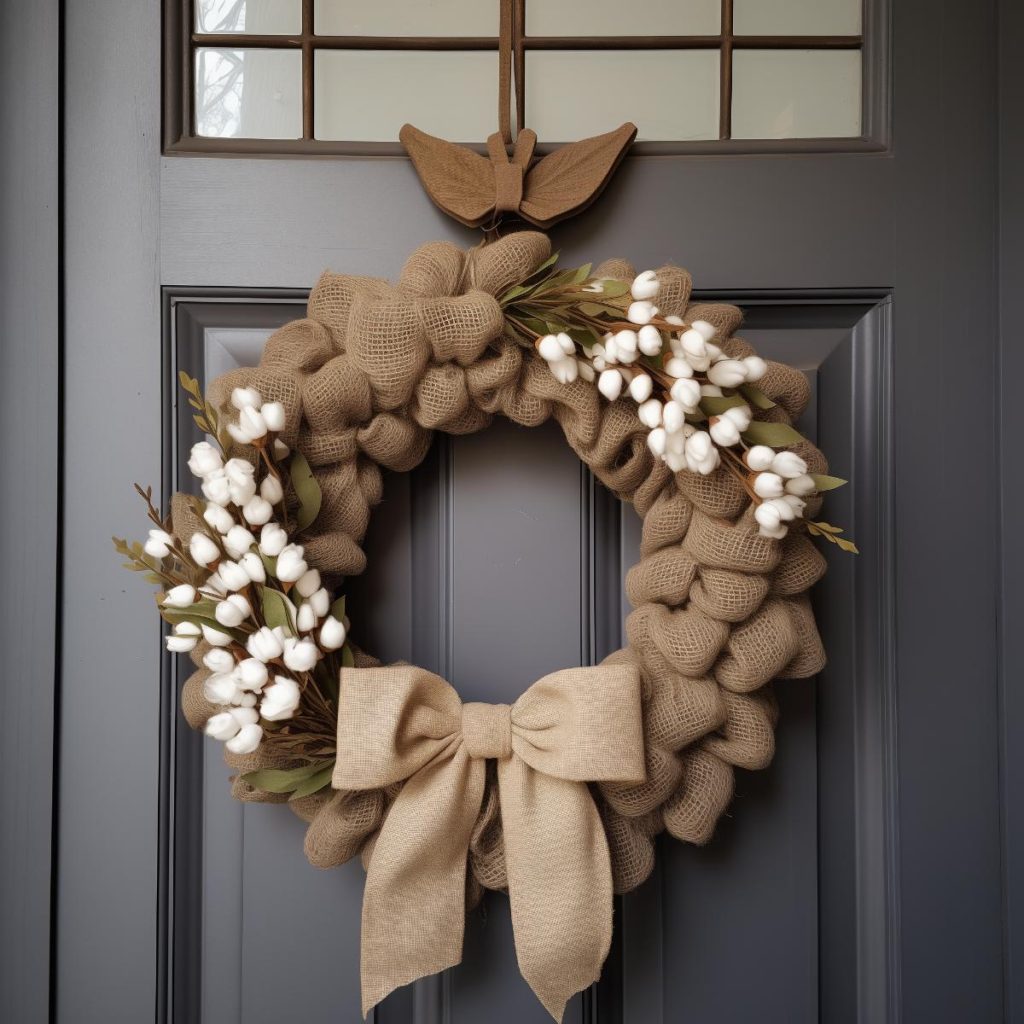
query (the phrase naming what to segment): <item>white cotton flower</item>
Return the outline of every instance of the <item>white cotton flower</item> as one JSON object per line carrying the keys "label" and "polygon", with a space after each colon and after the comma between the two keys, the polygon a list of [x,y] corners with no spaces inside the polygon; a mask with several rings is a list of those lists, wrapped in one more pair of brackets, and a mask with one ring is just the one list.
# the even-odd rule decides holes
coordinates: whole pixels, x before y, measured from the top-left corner
{"label": "white cotton flower", "polygon": [[556,337],[564,355],[575,355],[575,344],[570,336],[564,332],[559,332]]}
{"label": "white cotton flower", "polygon": [[267,428],[273,432],[278,432],[284,430],[286,423],[286,412],[283,404],[279,402],[270,402],[262,405],[260,410]]}
{"label": "white cotton flower", "polygon": [[780,497],[783,493],[783,479],[775,473],[767,470],[756,474],[753,479],[753,490],[760,497],[767,499]]}
{"label": "white cotton flower", "polygon": [[554,377],[562,384],[569,384],[574,382],[578,376],[578,370],[576,358],[566,356],[556,361],[548,364]]}
{"label": "white cotton flower", "polygon": [[667,323],[680,327],[685,326],[685,322],[682,317],[676,314],[672,314],[664,317]]}
{"label": "white cotton flower", "polygon": [[239,560],[239,564],[253,582],[262,583],[266,581],[266,573],[264,565],[259,555],[255,552],[250,551],[243,555]]}
{"label": "white cotton flower", "polygon": [[294,672],[303,672],[311,670],[316,664],[319,659],[319,652],[315,644],[311,640],[289,637],[285,639],[283,650],[283,659],[286,666]]}
{"label": "white cotton flower", "polygon": [[288,543],[288,536],[284,529],[276,523],[269,522],[263,526],[260,535],[259,546],[261,553],[270,558],[277,557]]}
{"label": "white cotton flower", "polygon": [[725,388],[735,388],[746,380],[746,369],[741,361],[731,359],[724,359],[710,366],[707,372],[708,378],[712,384]]}
{"label": "white cotton flower", "polygon": [[278,461],[281,461],[289,455],[290,451],[289,447],[279,438],[275,438],[273,442],[273,454]]}
{"label": "white cotton flower", "polygon": [[227,431],[233,440],[241,445],[248,445],[252,443],[255,438],[248,430],[237,424],[228,422],[226,426]]}
{"label": "white cotton flower", "polygon": [[666,373],[670,376],[677,379],[685,379],[693,377],[694,370],[689,360],[679,356],[674,356],[666,361],[664,367]]}
{"label": "white cotton flower", "polygon": [[609,401],[615,401],[619,396],[622,390],[623,384],[623,378],[621,372],[616,369],[606,369],[600,375],[598,379],[598,389],[605,398]]}
{"label": "white cotton flower", "polygon": [[686,413],[695,413],[698,409],[701,396],[699,383],[692,379],[681,378],[674,381],[671,390],[671,398],[680,404]]}
{"label": "white cotton flower", "polygon": [[712,384],[703,384],[700,388],[701,397],[723,397],[723,393],[720,387]]}
{"label": "white cotton flower", "polygon": [[161,529],[150,529],[144,547],[145,553],[155,558],[165,558],[170,552],[174,539],[170,534]]}
{"label": "white cotton flower", "polygon": [[750,425],[752,414],[749,406],[744,405],[733,406],[725,410],[722,415],[732,421],[740,432],[746,431]]}
{"label": "white cotton flower", "polygon": [[328,592],[325,588],[320,588],[306,600],[313,609],[318,618],[323,618],[328,612],[330,608],[330,596]]}
{"label": "white cotton flower", "polygon": [[579,377],[591,384],[595,379],[595,369],[591,363],[586,360],[581,358],[577,358],[577,367]]}
{"label": "white cotton flower", "polygon": [[695,428],[690,424],[684,424],[681,428],[673,432],[666,432],[666,450],[678,454],[683,454],[685,451],[686,442],[689,436],[695,432]]}
{"label": "white cotton flower", "polygon": [[296,582],[295,587],[299,594],[303,597],[308,598],[319,589],[321,585],[320,574],[314,567],[306,571]]}
{"label": "white cotton flower", "polygon": [[663,456],[663,460],[675,474],[685,469],[689,468],[687,460],[684,453],[668,450]]}
{"label": "white cotton flower", "polygon": [[697,320],[692,323],[691,328],[701,334],[705,341],[711,341],[717,333],[717,328],[705,320]]}
{"label": "white cotton flower", "polygon": [[216,673],[207,677],[203,684],[203,690],[204,698],[210,703],[217,705],[228,705],[232,703],[236,695],[238,688],[237,681],[233,673]]}
{"label": "white cotton flower", "polygon": [[228,589],[225,585],[217,572],[212,572],[207,578],[203,585],[204,592],[212,592],[219,596],[223,596],[228,593]]}
{"label": "white cotton flower", "polygon": [[641,327],[637,335],[638,339],[638,349],[645,355],[652,357],[658,355],[662,351],[663,343],[663,338],[661,333],[656,327],[651,324],[647,324]]}
{"label": "white cotton flower", "polygon": [[718,467],[720,460],[719,452],[715,447],[708,432],[701,430],[696,430],[686,439],[685,454],[686,466],[690,471],[708,475]]}
{"label": "white cotton flower", "polygon": [[297,627],[300,632],[307,633],[314,629],[316,625],[317,619],[315,612],[310,604],[307,602],[302,604],[298,610],[296,619]]}
{"label": "white cotton flower", "polygon": [[711,359],[709,355],[700,358],[693,356],[688,356],[687,359],[694,371],[698,373],[705,373],[709,368],[711,364]]}
{"label": "white cotton flower", "polygon": [[759,472],[767,470],[771,468],[775,453],[771,448],[763,445],[756,445],[747,450],[744,456],[744,460],[749,468],[754,471]]}
{"label": "white cotton flower", "polygon": [[603,348],[603,355],[608,365],[615,365],[618,361],[618,346],[614,336],[606,333]]}
{"label": "white cotton flower", "polygon": [[196,592],[195,588],[187,584],[181,584],[170,589],[164,594],[162,602],[166,607],[186,608],[193,604],[196,599]]}
{"label": "white cotton flower", "polygon": [[336,650],[344,644],[346,636],[346,630],[344,624],[333,616],[328,616],[324,621],[319,633],[320,646],[327,650]]}
{"label": "white cotton flower", "polygon": [[778,510],[782,521],[792,521],[796,516],[796,511],[794,507],[782,497],[767,500],[764,504],[769,505]]}
{"label": "white cotton flower", "polygon": [[263,736],[263,728],[258,724],[247,724],[242,726],[237,735],[227,741],[224,746],[232,753],[242,755],[254,752],[258,748]]}
{"label": "white cotton flower", "polygon": [[254,388],[242,388],[238,387],[233,389],[231,396],[231,404],[240,411],[246,408],[252,408],[259,409],[262,404],[262,398],[259,392]]}
{"label": "white cotton flower", "polygon": [[555,362],[562,359],[566,354],[563,350],[561,345],[557,336],[552,333],[541,338],[537,345],[537,350],[543,359],[550,363]]}
{"label": "white cotton flower", "polygon": [[712,438],[717,445],[727,448],[735,446],[740,440],[740,432],[733,420],[722,414],[721,416],[712,416],[709,420],[709,431]]}
{"label": "white cotton flower", "polygon": [[806,475],[808,467],[804,459],[792,451],[782,451],[774,455],[771,468],[773,472],[786,479],[793,479]]}
{"label": "white cotton flower", "polygon": [[667,437],[665,429],[661,427],[656,427],[647,434],[647,445],[653,454],[660,457],[665,454],[667,443]]}
{"label": "white cotton flower", "polygon": [[218,574],[229,591],[237,591],[243,589],[249,585],[251,581],[243,567],[237,562],[226,559],[218,567]]}
{"label": "white cotton flower", "polygon": [[598,373],[602,372],[608,368],[608,362],[605,357],[598,355],[592,356],[591,364]]}
{"label": "white cotton flower", "polygon": [[216,647],[206,652],[203,657],[203,665],[215,673],[229,673],[235,668],[235,659],[228,651],[222,648]]}
{"label": "white cotton flower", "polygon": [[794,512],[794,516],[798,518],[802,516],[803,512],[806,507],[806,502],[798,496],[791,494],[784,494],[780,500],[786,502]]}
{"label": "white cotton flower", "polygon": [[653,391],[653,382],[651,377],[647,374],[642,372],[636,374],[631,381],[629,387],[630,396],[638,403],[642,403],[646,401],[650,398]]}
{"label": "white cotton flower", "polygon": [[680,431],[685,421],[685,413],[682,405],[673,399],[665,403],[662,414],[662,419],[665,430],[670,435]]}
{"label": "white cotton flower", "polygon": [[786,480],[785,487],[786,492],[798,496],[805,496],[814,493],[818,487],[813,479],[810,475],[803,475]]}
{"label": "white cotton flower", "polygon": [[256,484],[253,467],[249,463],[239,459],[232,459],[226,464],[224,472],[228,482],[230,501],[240,507],[250,500],[256,493]]}
{"label": "white cotton flower", "polygon": [[246,648],[250,656],[264,662],[269,662],[280,657],[283,651],[283,643],[284,635],[279,626],[273,630],[269,627],[263,626],[248,637]]}
{"label": "white cotton flower", "polygon": [[230,483],[224,471],[219,470],[205,477],[201,486],[203,495],[212,503],[219,506],[226,506],[231,500],[231,492]]}
{"label": "white cotton flower", "polygon": [[700,332],[692,328],[680,334],[680,342],[685,354],[696,358],[704,358],[707,354],[706,340]]}
{"label": "white cotton flower", "polygon": [[220,452],[208,442],[202,440],[192,446],[188,463],[188,468],[197,478],[203,478],[223,467],[223,461]]}
{"label": "white cotton flower", "polygon": [[775,530],[781,525],[782,519],[781,515],[777,507],[771,502],[766,501],[756,506],[754,513],[755,519],[763,531],[766,530]]}
{"label": "white cotton flower", "polygon": [[239,427],[249,435],[254,441],[267,436],[267,427],[261,412],[251,407],[246,407],[239,413]]}
{"label": "white cotton flower", "polygon": [[631,285],[630,291],[633,299],[638,300],[648,300],[654,298],[658,293],[660,285],[656,272],[652,270],[645,270],[635,277]]}
{"label": "white cotton flower", "polygon": [[232,594],[218,603],[215,608],[215,617],[220,624],[228,628],[234,628],[240,625],[253,612],[247,598],[239,594]]}
{"label": "white cotton flower", "polygon": [[650,301],[643,300],[639,300],[631,303],[627,310],[627,320],[632,323],[642,325],[649,323],[658,312],[657,307],[653,305]]}
{"label": "white cotton flower", "polygon": [[759,356],[753,355],[742,358],[742,362],[745,368],[747,381],[754,382],[762,378],[767,373],[768,365],[766,361]]}
{"label": "white cotton flower", "polygon": [[188,653],[194,649],[199,639],[194,636],[183,636],[175,634],[171,634],[165,638],[166,648],[170,653]]}
{"label": "white cotton flower", "polygon": [[236,671],[236,676],[239,686],[246,691],[260,691],[268,679],[268,671],[265,663],[256,658],[250,657],[239,662]]}
{"label": "white cotton flower", "polygon": [[255,538],[251,532],[239,523],[230,528],[224,538],[224,545],[227,551],[233,558],[238,559],[247,552],[255,543]]}
{"label": "white cotton flower", "polygon": [[254,526],[261,526],[267,523],[273,516],[273,508],[269,501],[258,495],[254,495],[245,502],[242,508],[242,513],[247,522]]}
{"label": "white cotton flower", "polygon": [[202,630],[204,640],[213,647],[224,647],[228,646],[234,642],[233,637],[229,634],[208,625],[204,624]]}
{"label": "white cotton flower", "polygon": [[709,342],[706,345],[706,354],[712,363],[725,359],[726,357],[721,348]]}
{"label": "white cotton flower", "polygon": [[297,683],[286,676],[274,676],[274,682],[265,688],[260,706],[260,713],[263,718],[270,721],[278,721],[287,719],[292,717],[300,702],[300,691]]}
{"label": "white cotton flower", "polygon": [[234,706],[231,711],[246,709],[255,709],[257,699],[255,693],[243,690],[239,688],[234,699]]}
{"label": "white cotton flower", "polygon": [[639,340],[636,332],[629,329],[624,329],[617,332],[614,337],[616,347],[620,361],[629,362],[635,358],[639,348]]}
{"label": "white cotton flower", "polygon": [[210,502],[206,506],[203,514],[203,518],[209,526],[220,534],[225,535],[235,524],[235,519],[227,509],[221,505]]}
{"label": "white cotton flower", "polygon": [[204,567],[209,565],[220,557],[220,550],[211,538],[201,531],[197,531],[190,539],[189,546],[190,555],[196,564]]}
{"label": "white cotton flower", "polygon": [[282,501],[284,494],[281,482],[276,476],[269,475],[261,481],[259,489],[260,496],[271,505],[276,505]]}
{"label": "white cotton flower", "polygon": [[212,716],[207,721],[205,728],[206,734],[215,740],[224,741],[232,739],[238,732],[240,727],[238,722],[229,710]]}
{"label": "white cotton flower", "polygon": [[641,422],[651,430],[661,425],[662,419],[662,411],[663,407],[661,401],[655,398],[651,398],[639,405],[638,410],[638,416]]}

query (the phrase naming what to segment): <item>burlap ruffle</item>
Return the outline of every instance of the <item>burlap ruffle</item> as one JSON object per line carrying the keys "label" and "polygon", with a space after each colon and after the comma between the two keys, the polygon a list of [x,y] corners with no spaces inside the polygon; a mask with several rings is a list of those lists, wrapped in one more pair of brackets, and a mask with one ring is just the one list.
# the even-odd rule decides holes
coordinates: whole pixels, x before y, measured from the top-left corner
{"label": "burlap ruffle", "polygon": [[[825,658],[806,593],[825,570],[824,558],[799,529],[780,542],[759,536],[742,489],[724,470],[707,476],[672,472],[649,452],[633,401],[606,403],[591,383],[559,384],[542,361],[502,334],[503,319],[495,296],[528,276],[551,252],[547,237],[527,231],[465,254],[447,242],[423,246],[410,257],[397,284],[325,272],[311,293],[307,318],[288,324],[268,339],[259,367],[233,370],[209,386],[211,401],[225,405],[233,387],[252,386],[287,409],[286,441],[306,453],[323,491],[322,513],[304,541],[310,562],[329,575],[352,575],[366,568],[362,544],[372,507],[381,499],[380,466],[406,472],[424,459],[434,430],[458,434],[479,431],[498,413],[529,427],[554,416],[573,449],[601,482],[644,516],[640,561],[626,578],[633,611],[626,622],[629,646],[610,657],[637,663],[643,674],[648,777],[641,786],[602,785],[598,799],[611,850],[616,891],[627,891],[645,880],[654,862],[654,838],[663,828],[687,843],[706,843],[733,793],[734,768],[761,769],[772,759],[777,708],[769,685],[773,679],[807,677],[821,670]],[[318,867],[342,863],[371,842],[386,810],[388,795],[325,792],[289,805],[309,823],[305,852]],[[726,353],[742,357],[752,349],[733,334],[742,318],[735,306],[689,302],[690,276],[676,267],[662,267],[659,304],[664,313],[713,322]],[[503,888],[506,880],[496,789],[490,787],[471,843],[472,895],[478,887]],[[804,374],[772,362],[761,388],[779,404],[765,418],[793,422],[809,400]],[[212,709],[201,700],[202,670],[186,683],[183,702],[189,722],[200,728]],[[635,270],[624,261],[609,261],[597,269],[598,275],[630,280]],[[827,468],[820,452],[806,444],[798,449],[815,473]],[[249,790],[236,794],[245,799],[281,799]]]}

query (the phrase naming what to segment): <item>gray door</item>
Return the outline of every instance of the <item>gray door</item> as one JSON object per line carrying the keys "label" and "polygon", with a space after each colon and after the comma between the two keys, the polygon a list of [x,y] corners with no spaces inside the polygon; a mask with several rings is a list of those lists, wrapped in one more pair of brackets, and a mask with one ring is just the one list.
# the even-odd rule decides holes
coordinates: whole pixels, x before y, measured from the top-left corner
{"label": "gray door", "polygon": [[[599,204],[552,233],[567,265],[622,254],[642,268],[672,260],[690,269],[700,294],[741,304],[752,344],[807,371],[816,392],[805,426],[852,484],[830,503],[832,519],[848,524],[863,554],[835,558],[815,600],[831,663],[819,679],[781,684],[778,754],[768,771],[740,774],[735,802],[706,849],[663,840],[652,879],[616,904],[616,939],[601,982],[569,1004],[567,1022],[1000,1021],[1024,1014],[1014,983],[1014,904],[1020,815],[999,784],[1020,774],[1010,742],[1021,710],[1001,688],[1003,651],[1012,652],[1012,623],[997,629],[1001,546],[996,408],[998,179],[995,2],[903,0],[874,4],[873,151],[645,153],[628,158]],[[141,530],[133,479],[173,491],[190,437],[172,402],[176,368],[212,375],[252,360],[272,327],[302,313],[305,293],[322,269],[393,277],[416,244],[441,237],[472,245],[477,238],[437,214],[402,157],[259,159],[160,154],[160,11],[157,3],[109,2],[33,5],[3,35],[11,66],[40,78],[33,114],[3,111],[9,133],[42,133],[41,157],[26,157],[11,214],[21,216],[37,278],[10,272],[7,328],[56,339],[55,295],[60,293],[61,342],[13,348],[7,377],[41,381],[38,392],[12,391],[9,410],[32,409],[43,479],[19,466],[32,500],[59,516],[23,514],[8,563],[30,571],[24,550],[50,550],[59,530],[58,584],[4,622],[21,631],[21,650],[55,651],[55,691],[39,660],[15,662],[16,674],[42,684],[12,703],[5,729],[4,859],[4,1019],[103,1022],[358,1021],[359,864],[319,873],[302,859],[302,824],[279,807],[232,804],[217,751],[183,726],[153,607],[109,552],[109,536]],[[512,700],[546,670],[595,661],[622,643],[623,576],[638,554],[639,520],[592,481],[552,427],[530,431],[502,422],[472,438],[439,438],[422,468],[388,480],[367,541],[371,567],[349,597],[359,641],[385,658],[406,658],[446,675],[466,699]],[[377,1022],[539,1022],[546,1016],[516,972],[506,898],[492,893],[469,921],[463,965],[391,996],[373,1015]],[[62,38],[63,98],[13,41],[54,61]],[[54,745],[5,742],[53,732]]]}

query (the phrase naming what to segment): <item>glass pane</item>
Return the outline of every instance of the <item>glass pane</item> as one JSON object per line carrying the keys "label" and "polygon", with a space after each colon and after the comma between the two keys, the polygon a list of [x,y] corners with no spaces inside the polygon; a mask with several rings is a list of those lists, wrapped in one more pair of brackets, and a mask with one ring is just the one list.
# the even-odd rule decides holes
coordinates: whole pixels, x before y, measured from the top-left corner
{"label": "glass pane", "polygon": [[721,23],[721,0],[631,0],[627,6],[619,0],[526,0],[526,33],[533,36],[660,35],[718,35]]}
{"label": "glass pane", "polygon": [[857,51],[738,50],[734,52],[732,138],[756,139],[829,137],[858,137],[861,133],[861,53]]}
{"label": "glass pane", "polygon": [[397,142],[400,127],[408,121],[422,130],[457,142],[480,142],[497,129],[497,53],[480,51],[346,51],[317,51],[315,59],[315,135],[317,139]]}
{"label": "glass pane", "polygon": [[719,96],[719,56],[717,50],[646,50],[642,51],[528,51],[526,55],[526,123],[545,142],[573,141],[609,131],[630,120],[638,125],[640,140],[693,140],[718,138]]}
{"label": "glass pane", "polygon": [[301,33],[301,0],[195,0],[195,30],[202,33],[292,34]]}
{"label": "glass pane", "polygon": [[320,35],[421,36],[498,36],[498,0],[356,0],[314,0],[314,30]]}
{"label": "glass pane", "polygon": [[195,124],[198,136],[276,139],[290,139],[302,137],[301,54],[299,50],[198,48],[196,52]]}
{"label": "glass pane", "polygon": [[861,31],[861,18],[862,0],[734,0],[734,32],[739,35],[859,35]]}

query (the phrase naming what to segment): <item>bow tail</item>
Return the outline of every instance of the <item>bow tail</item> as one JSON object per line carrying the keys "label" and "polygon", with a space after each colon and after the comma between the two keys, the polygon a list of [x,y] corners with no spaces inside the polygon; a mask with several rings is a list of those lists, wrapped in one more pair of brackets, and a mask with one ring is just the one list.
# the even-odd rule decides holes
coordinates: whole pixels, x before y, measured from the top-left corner
{"label": "bow tail", "polygon": [[553,777],[534,770],[517,756],[498,763],[498,774],[512,919],[517,957],[521,973],[552,1017],[561,1022],[567,1000],[597,980],[611,944],[613,895],[609,850],[597,809],[585,783]]}
{"label": "bow tail", "polygon": [[471,831],[481,805],[485,782],[485,763],[471,760],[461,745],[452,756],[425,766],[405,783],[386,815],[367,870],[362,913],[361,971],[363,1016],[395,988],[461,962],[465,911],[466,862]]}

